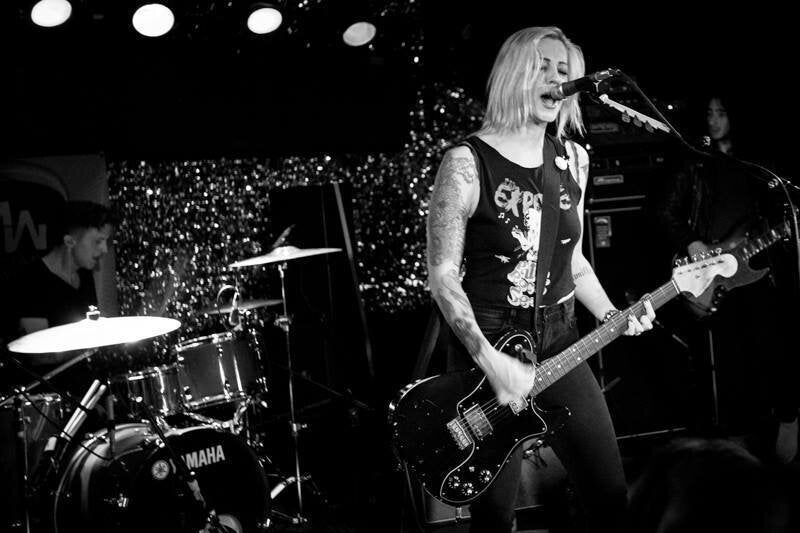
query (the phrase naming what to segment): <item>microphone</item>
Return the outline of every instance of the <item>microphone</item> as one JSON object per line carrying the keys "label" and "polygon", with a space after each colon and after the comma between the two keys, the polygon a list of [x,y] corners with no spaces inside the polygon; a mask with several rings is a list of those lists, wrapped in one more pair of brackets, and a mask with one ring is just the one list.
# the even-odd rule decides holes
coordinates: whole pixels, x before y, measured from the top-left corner
{"label": "microphone", "polygon": [[570,96],[582,91],[588,91],[596,89],[597,84],[606,79],[616,76],[619,71],[615,69],[605,69],[558,85],[552,88],[546,94],[555,100],[563,100]]}

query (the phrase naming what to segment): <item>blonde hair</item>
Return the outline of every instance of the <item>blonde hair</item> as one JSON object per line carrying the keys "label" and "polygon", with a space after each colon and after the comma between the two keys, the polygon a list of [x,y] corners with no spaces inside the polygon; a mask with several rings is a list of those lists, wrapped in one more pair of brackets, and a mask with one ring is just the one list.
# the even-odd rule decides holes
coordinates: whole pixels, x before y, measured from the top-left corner
{"label": "blonde hair", "polygon": [[[517,31],[506,40],[498,54],[487,84],[488,92],[488,103],[480,133],[498,132],[503,133],[517,130],[527,124],[533,116],[533,92],[529,89],[539,73],[542,59],[538,50],[541,39],[551,38],[563,43],[567,51],[568,80],[572,80],[583,76],[585,72],[585,64],[582,50],[567,38],[563,31],[556,27],[531,27]],[[584,129],[577,93],[565,99],[556,119],[557,137],[562,140],[567,130],[583,133]]]}

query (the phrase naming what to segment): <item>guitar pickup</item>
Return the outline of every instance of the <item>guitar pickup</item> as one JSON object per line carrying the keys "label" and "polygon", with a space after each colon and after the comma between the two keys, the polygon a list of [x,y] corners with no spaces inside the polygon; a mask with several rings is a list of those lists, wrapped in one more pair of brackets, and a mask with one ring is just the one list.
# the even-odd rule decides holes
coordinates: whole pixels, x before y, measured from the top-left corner
{"label": "guitar pickup", "polygon": [[465,411],[464,416],[471,430],[478,440],[482,440],[483,438],[492,434],[493,429],[489,421],[484,412],[478,404]]}
{"label": "guitar pickup", "polygon": [[508,404],[514,415],[516,415],[525,410],[529,406],[525,397],[521,397],[518,401],[513,401]]}
{"label": "guitar pickup", "polygon": [[450,432],[451,436],[461,451],[467,448],[472,444],[472,440],[469,435],[466,429],[458,418],[457,418],[450,421],[447,425],[447,427]]}

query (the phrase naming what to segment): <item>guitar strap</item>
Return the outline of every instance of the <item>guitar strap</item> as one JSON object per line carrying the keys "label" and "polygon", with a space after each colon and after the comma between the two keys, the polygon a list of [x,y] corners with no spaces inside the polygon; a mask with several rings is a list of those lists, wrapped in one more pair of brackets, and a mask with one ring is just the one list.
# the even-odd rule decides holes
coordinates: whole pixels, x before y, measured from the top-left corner
{"label": "guitar strap", "polygon": [[[545,138],[543,153],[542,198],[542,212],[539,247],[537,262],[535,300],[537,307],[541,301],[554,251],[557,237],[560,214],[560,187],[563,172],[569,172],[569,168],[562,169],[557,166],[556,161],[557,156],[566,161],[566,152],[563,144],[559,143],[555,138],[548,134]],[[533,326],[538,346],[542,333],[542,325],[538,319],[538,313],[534,313],[534,322]]]}

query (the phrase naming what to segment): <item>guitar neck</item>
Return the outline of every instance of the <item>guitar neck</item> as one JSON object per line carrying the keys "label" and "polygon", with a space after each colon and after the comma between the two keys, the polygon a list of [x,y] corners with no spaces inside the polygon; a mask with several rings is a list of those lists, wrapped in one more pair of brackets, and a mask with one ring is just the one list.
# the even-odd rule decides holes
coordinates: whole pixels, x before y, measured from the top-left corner
{"label": "guitar neck", "polygon": [[[530,395],[536,396],[594,354],[620,336],[627,328],[628,315],[633,314],[638,317],[646,313],[644,308],[643,299],[612,317],[606,322],[565,350],[543,362],[537,369],[535,383]],[[648,295],[654,310],[659,308],[679,294],[678,285],[672,280]]]}

